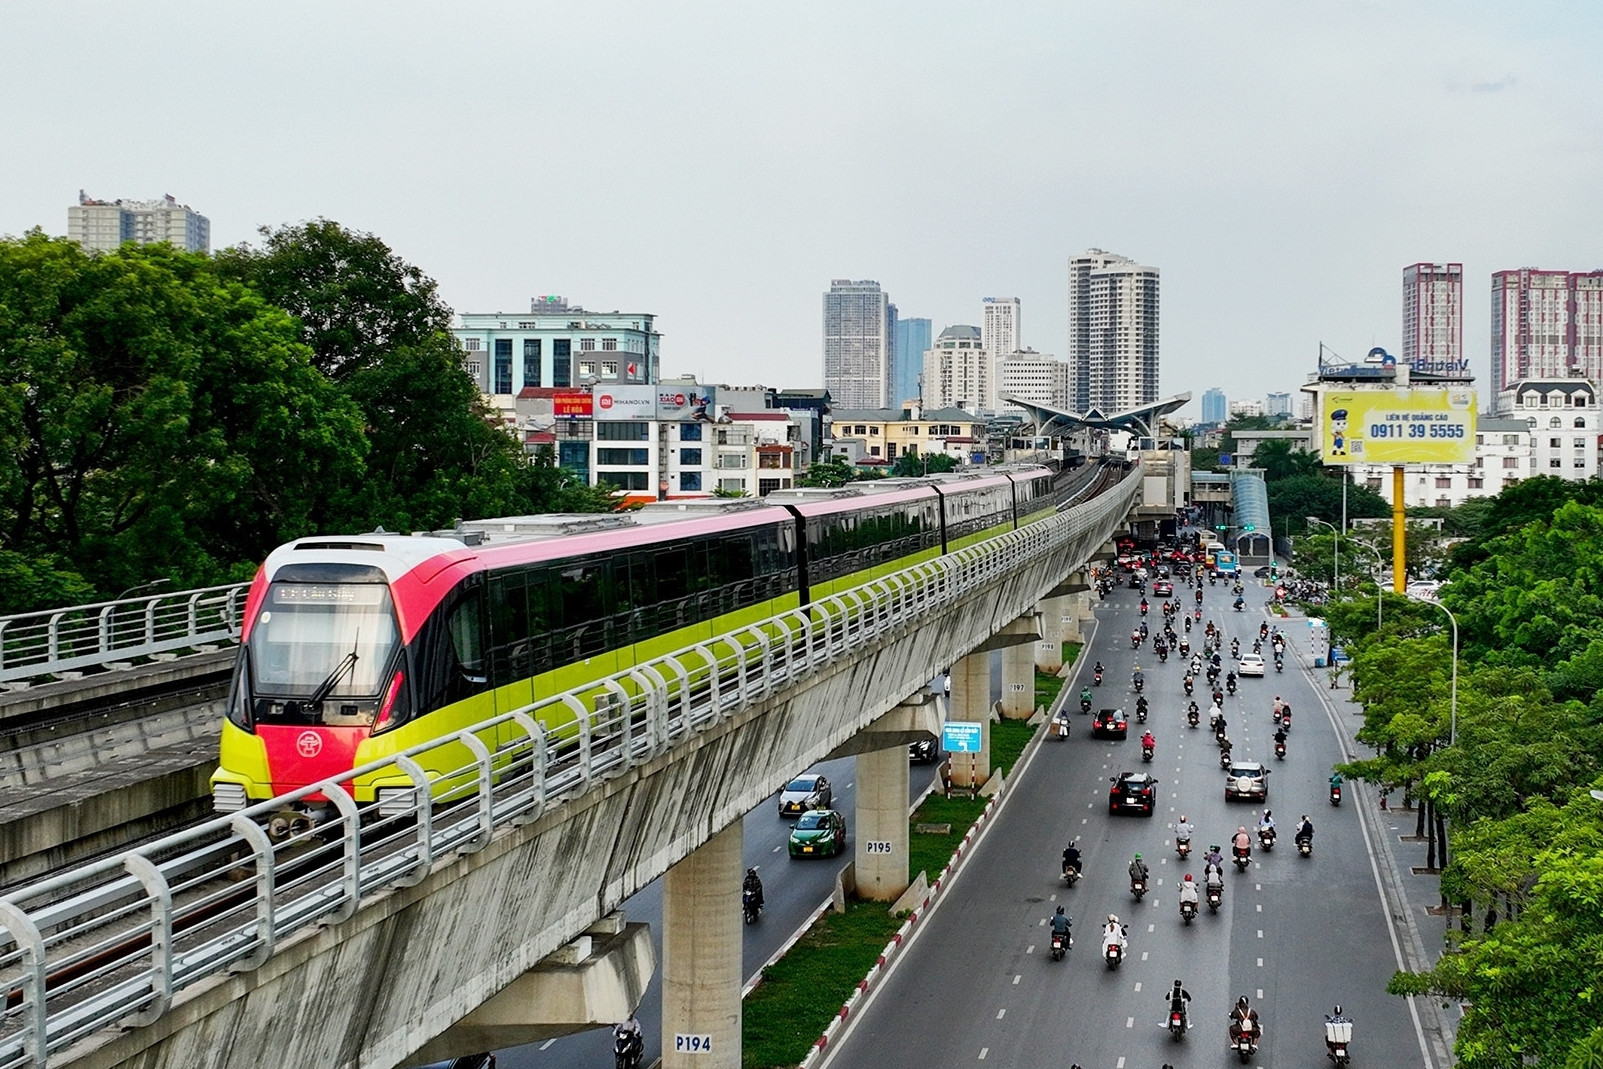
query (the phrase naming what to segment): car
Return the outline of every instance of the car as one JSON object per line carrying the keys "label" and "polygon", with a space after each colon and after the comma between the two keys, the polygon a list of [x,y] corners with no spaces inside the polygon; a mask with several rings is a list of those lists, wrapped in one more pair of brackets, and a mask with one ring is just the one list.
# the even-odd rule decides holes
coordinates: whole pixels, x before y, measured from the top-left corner
{"label": "car", "polygon": [[1267,779],[1270,770],[1259,762],[1239,761],[1231,764],[1228,770],[1225,788],[1225,801],[1238,800],[1267,801],[1268,794]]}
{"label": "car", "polygon": [[909,761],[915,763],[933,763],[939,760],[941,756],[941,751],[937,740],[933,737],[919,740],[909,744]]}
{"label": "car", "polygon": [[1166,579],[1160,579],[1154,584],[1152,593],[1154,597],[1170,597],[1173,593],[1173,583]]}
{"label": "car", "polygon": [[1238,676],[1244,677],[1249,675],[1261,677],[1265,676],[1265,663],[1263,657],[1258,654],[1248,653],[1241,656],[1237,672]]}
{"label": "car", "polygon": [[1140,772],[1122,772],[1111,779],[1113,786],[1110,790],[1108,806],[1110,815],[1129,812],[1138,812],[1144,816],[1151,817],[1155,811],[1157,782],[1151,775]]}
{"label": "car", "polygon": [[833,799],[832,786],[824,775],[811,774],[796,777],[779,793],[778,812],[781,817],[798,816],[815,809],[827,810],[832,808]]}
{"label": "car", "polygon": [[1265,565],[1257,568],[1253,573],[1254,577],[1261,579],[1269,578],[1272,574],[1272,570],[1270,566]]}
{"label": "car", "polygon": [[1092,723],[1092,737],[1127,739],[1128,721],[1122,709],[1104,708],[1095,713]]}
{"label": "car", "polygon": [[846,843],[846,827],[844,817],[833,809],[819,808],[804,813],[790,833],[788,844],[788,853],[791,858],[818,856],[837,856],[844,850]]}

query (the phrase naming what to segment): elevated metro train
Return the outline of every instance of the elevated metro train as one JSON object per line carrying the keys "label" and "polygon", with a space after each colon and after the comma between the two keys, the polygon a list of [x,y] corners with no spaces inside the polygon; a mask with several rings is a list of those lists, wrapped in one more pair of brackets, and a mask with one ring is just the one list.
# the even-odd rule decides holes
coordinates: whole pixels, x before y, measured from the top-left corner
{"label": "elevated metro train", "polygon": [[[666,502],[630,514],[518,517],[475,521],[450,532],[405,537],[386,533],[302,538],[271,552],[251,586],[212,788],[217,811],[233,811],[342,773],[631,667],[1048,516],[1059,506],[1049,468],[1018,466],[972,475],[856,483],[840,490],[783,490],[760,500]],[[371,802],[386,787],[409,788],[409,782],[391,767],[382,776],[356,778],[350,787],[358,803]],[[473,760],[461,744],[461,764],[429,772],[439,776]]]}

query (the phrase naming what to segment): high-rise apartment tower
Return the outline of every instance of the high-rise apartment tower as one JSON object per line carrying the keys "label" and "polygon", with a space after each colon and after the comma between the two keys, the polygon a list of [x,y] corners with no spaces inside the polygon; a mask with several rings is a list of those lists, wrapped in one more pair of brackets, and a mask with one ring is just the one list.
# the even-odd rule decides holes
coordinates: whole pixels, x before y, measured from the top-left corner
{"label": "high-rise apartment tower", "polygon": [[1462,329],[1462,263],[1419,263],[1405,267],[1403,285],[1402,360],[1428,371],[1448,372],[1456,369],[1463,358]]}
{"label": "high-rise apartment tower", "polygon": [[894,391],[890,400],[892,408],[909,400],[919,398],[925,352],[931,347],[932,335],[931,319],[918,317],[906,318],[897,317],[892,379]]}
{"label": "high-rise apartment tower", "polygon": [[1201,403],[1201,422],[1222,424],[1227,421],[1228,411],[1226,394],[1219,388],[1210,388],[1203,392]]}
{"label": "high-rise apartment tower", "polygon": [[168,195],[159,200],[143,201],[119,200],[107,202],[90,198],[80,189],[78,204],[68,207],[68,237],[89,250],[111,251],[128,242],[143,244],[166,242],[186,251],[209,253],[209,220]]}
{"label": "high-rise apartment tower", "polygon": [[1073,397],[1072,408],[1082,413],[1094,407],[1106,414],[1157,401],[1159,386],[1159,270],[1097,248],[1069,260],[1069,360]]}
{"label": "high-rise apartment tower", "polygon": [[1507,390],[1516,380],[1583,378],[1596,382],[1603,379],[1603,270],[1582,273],[1528,269],[1498,271],[1492,275],[1491,352],[1492,377],[1497,390]]}
{"label": "high-rise apartment tower", "polygon": [[877,281],[836,279],[823,297],[824,383],[835,406],[851,409],[876,409],[889,407],[896,399],[891,398],[891,374],[896,335],[894,308]]}

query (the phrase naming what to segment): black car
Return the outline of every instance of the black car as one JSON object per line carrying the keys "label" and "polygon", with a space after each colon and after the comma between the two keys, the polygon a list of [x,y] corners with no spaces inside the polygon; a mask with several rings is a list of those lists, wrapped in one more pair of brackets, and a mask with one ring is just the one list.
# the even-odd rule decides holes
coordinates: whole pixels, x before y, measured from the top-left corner
{"label": "black car", "polygon": [[1122,740],[1127,738],[1128,728],[1127,719],[1122,709],[1104,708],[1095,714],[1092,724],[1092,736],[1100,738],[1114,738]]}
{"label": "black car", "polygon": [[1149,817],[1155,812],[1157,782],[1151,775],[1139,772],[1122,772],[1117,776],[1111,778],[1112,786],[1109,797],[1109,815],[1130,812]]}
{"label": "black car", "polygon": [[933,737],[909,743],[909,760],[913,763],[933,763],[940,759],[941,753],[937,740]]}
{"label": "black car", "polygon": [[1269,578],[1271,574],[1271,570],[1270,566],[1261,566],[1252,573],[1257,578],[1262,579]]}

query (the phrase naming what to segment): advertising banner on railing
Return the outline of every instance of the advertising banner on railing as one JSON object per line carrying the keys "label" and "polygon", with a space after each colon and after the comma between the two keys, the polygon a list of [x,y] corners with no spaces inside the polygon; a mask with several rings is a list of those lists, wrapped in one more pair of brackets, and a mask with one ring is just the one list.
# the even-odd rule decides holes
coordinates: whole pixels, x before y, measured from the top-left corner
{"label": "advertising banner on railing", "polygon": [[1373,389],[1333,388],[1328,386],[1320,388],[1320,453],[1324,464],[1471,464],[1475,457],[1476,399],[1474,390],[1466,387]]}

